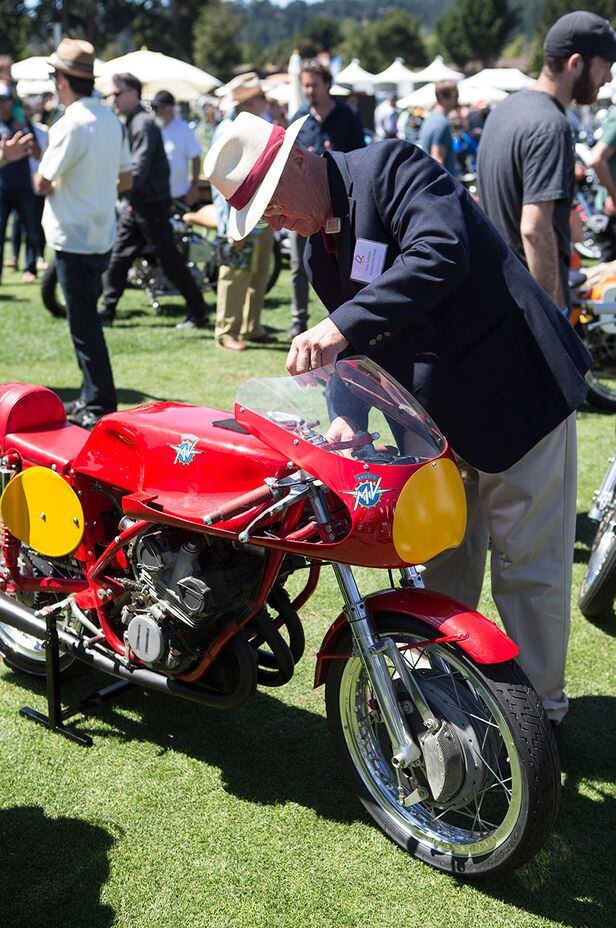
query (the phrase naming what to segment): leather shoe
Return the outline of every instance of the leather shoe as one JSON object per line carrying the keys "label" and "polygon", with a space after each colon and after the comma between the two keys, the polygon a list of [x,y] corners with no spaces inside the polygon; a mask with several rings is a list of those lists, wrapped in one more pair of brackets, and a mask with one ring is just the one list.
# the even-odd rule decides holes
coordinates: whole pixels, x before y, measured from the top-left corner
{"label": "leather shoe", "polygon": [[103,307],[98,310],[98,316],[100,321],[102,325],[108,327],[112,326],[115,319],[116,312],[115,308],[109,307]]}
{"label": "leather shoe", "polygon": [[276,344],[278,341],[277,337],[268,333],[264,333],[257,337],[253,337],[248,339],[251,343],[260,344]]}
{"label": "leather shoe", "polygon": [[228,336],[219,341],[216,342],[217,347],[229,350],[236,351],[241,351],[247,349],[245,343],[241,341],[230,336]]}
{"label": "leather shoe", "polygon": [[290,330],[286,333],[288,338],[292,340],[294,338],[306,331],[307,331],[307,326],[304,324],[294,324]]}

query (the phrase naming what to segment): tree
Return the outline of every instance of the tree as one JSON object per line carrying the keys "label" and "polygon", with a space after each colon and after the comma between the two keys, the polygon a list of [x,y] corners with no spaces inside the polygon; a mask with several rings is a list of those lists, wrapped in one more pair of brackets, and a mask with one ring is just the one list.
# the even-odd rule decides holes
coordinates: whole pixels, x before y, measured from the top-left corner
{"label": "tree", "polygon": [[233,76],[233,70],[242,60],[242,53],[237,43],[236,38],[240,23],[239,15],[233,11],[229,4],[214,0],[207,7],[203,8],[196,21],[193,32],[194,64],[211,73],[225,83]]}
{"label": "tree", "polygon": [[559,18],[567,13],[576,11],[582,7],[586,11],[593,12],[605,18],[609,21],[613,21],[616,14],[616,0],[587,0],[581,5],[573,0],[546,0],[536,32],[536,47],[532,65],[533,71],[540,72],[543,60],[543,43],[548,30]]}
{"label": "tree", "polygon": [[0,0],[0,20],[2,24],[0,34],[0,54],[9,54],[16,60],[23,56],[25,48],[25,41],[28,16],[25,3],[20,0]]}
{"label": "tree", "polygon": [[302,37],[311,40],[314,44],[318,51],[322,51],[331,52],[339,43],[342,37],[340,24],[329,17],[322,16],[311,19],[302,31]]}
{"label": "tree", "polygon": [[520,20],[519,9],[510,7],[508,0],[459,0],[437,23],[436,28],[438,38],[443,48],[458,65],[463,67],[471,61],[478,61],[485,67],[493,66]]}
{"label": "tree", "polygon": [[347,36],[337,51],[347,62],[353,58],[358,58],[365,69],[374,72],[380,72],[390,65],[396,56],[403,57],[408,66],[424,66],[427,62],[425,46],[420,35],[418,20],[401,10],[390,10],[382,19],[374,23],[350,24],[347,20],[342,24]]}

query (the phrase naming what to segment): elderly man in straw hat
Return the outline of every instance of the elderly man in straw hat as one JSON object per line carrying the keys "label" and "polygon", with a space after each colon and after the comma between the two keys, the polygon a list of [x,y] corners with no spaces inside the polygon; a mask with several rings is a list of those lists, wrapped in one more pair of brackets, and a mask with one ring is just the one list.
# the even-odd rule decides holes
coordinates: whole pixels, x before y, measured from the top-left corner
{"label": "elderly man in straw hat", "polygon": [[[291,374],[301,374],[332,362],[342,351],[370,356],[413,392],[440,426],[459,458],[467,490],[469,521],[461,547],[428,565],[426,584],[475,608],[481,591],[489,536],[492,540],[492,592],[507,630],[520,646],[520,662],[542,699],[549,717],[556,726],[565,715],[564,672],[568,637],[576,494],[575,408],[584,400],[588,353],[555,305],[518,260],[464,188],[434,159],[410,143],[392,139],[350,153],[328,152],[321,158],[296,144],[301,119],[285,130],[243,113],[207,155],[204,172],[230,203],[229,233],[242,240],[262,217],[274,230],[284,226],[310,237],[304,261],[314,286],[331,315],[293,340],[286,364]],[[329,429],[333,439],[348,440],[357,428],[350,409],[338,411]]]}
{"label": "elderly man in straw hat", "polygon": [[[217,305],[215,335],[216,345],[221,348],[234,351],[244,350],[249,342],[260,344],[276,343],[276,338],[265,332],[260,323],[260,319],[268,278],[273,245],[273,233],[268,229],[254,230],[245,246],[238,247],[233,244],[228,232],[228,223],[230,207],[224,197],[213,187],[213,201],[216,208],[219,235],[228,240],[227,261],[220,267],[217,290]],[[228,93],[221,106],[227,110],[227,115],[216,128],[212,138],[213,145],[226,134],[239,114],[246,112],[260,117],[268,110],[264,91],[256,72],[248,72],[233,79],[227,86]]]}
{"label": "elderly man in straw hat", "polygon": [[130,154],[120,121],[94,97],[94,47],[88,42],[64,38],[50,60],[59,100],[66,112],[50,129],[48,146],[33,180],[37,194],[47,196],[42,217],[47,243],[55,250],[58,276],[65,298],[69,326],[82,378],[81,397],[66,409],[73,422],[91,428],[100,416],[118,408],[108,351],[97,312],[97,301],[101,293],[103,273],[107,265],[115,231],[115,203],[118,191],[130,190],[132,179]]}

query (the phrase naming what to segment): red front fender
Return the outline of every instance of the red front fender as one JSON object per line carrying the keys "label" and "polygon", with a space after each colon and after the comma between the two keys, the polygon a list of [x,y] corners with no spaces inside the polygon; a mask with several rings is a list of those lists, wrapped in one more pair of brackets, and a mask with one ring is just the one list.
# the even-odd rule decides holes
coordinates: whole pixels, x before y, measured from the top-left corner
{"label": "red front fender", "polygon": [[[482,615],[443,595],[425,590],[395,590],[374,593],[366,598],[366,606],[378,629],[385,613],[399,613],[416,618],[435,630],[435,637],[455,636],[459,647],[478,663],[483,664],[501,663],[516,658],[520,648],[494,622]],[[348,622],[345,614],[341,613],[325,635],[317,659],[314,687],[318,687],[325,682],[332,654],[335,650],[337,642]]]}

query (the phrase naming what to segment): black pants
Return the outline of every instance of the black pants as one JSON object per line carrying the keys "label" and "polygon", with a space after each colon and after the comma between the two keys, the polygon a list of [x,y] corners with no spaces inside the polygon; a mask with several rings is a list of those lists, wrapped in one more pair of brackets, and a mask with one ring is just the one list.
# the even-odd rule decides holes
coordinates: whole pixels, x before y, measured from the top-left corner
{"label": "black pants", "polygon": [[81,397],[89,411],[96,415],[100,415],[117,410],[117,401],[110,361],[102,328],[97,311],[97,304],[102,288],[102,277],[109,260],[109,252],[102,254],[80,254],[56,250],[57,273],[66,304],[68,322],[78,364],[83,376]]}
{"label": "black pants", "polygon": [[2,264],[8,219],[12,211],[15,211],[26,231],[27,261],[26,271],[36,274],[36,261],[39,236],[40,219],[37,210],[36,198],[32,190],[12,190],[2,188],[0,192],[0,274]]}
{"label": "black pants", "polygon": [[599,244],[601,253],[601,262],[609,262],[616,259],[616,217],[609,217],[609,222],[605,231],[601,236]]}
{"label": "black pants", "polygon": [[128,271],[134,259],[143,249],[146,242],[155,248],[156,255],[167,277],[185,299],[188,317],[199,322],[208,314],[202,296],[182,257],[176,247],[169,218],[170,201],[159,201],[139,208],[129,209],[125,207],[121,210],[108,269],[103,280],[103,300],[106,309],[115,309],[126,287]]}

